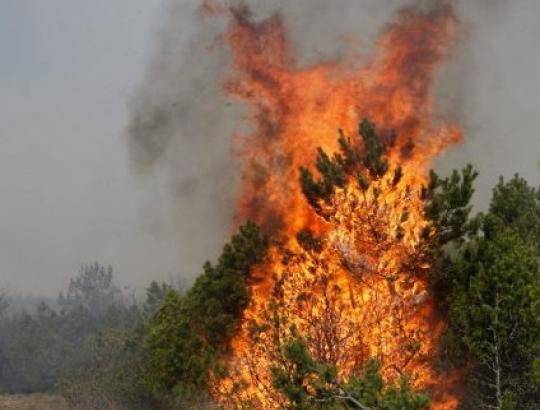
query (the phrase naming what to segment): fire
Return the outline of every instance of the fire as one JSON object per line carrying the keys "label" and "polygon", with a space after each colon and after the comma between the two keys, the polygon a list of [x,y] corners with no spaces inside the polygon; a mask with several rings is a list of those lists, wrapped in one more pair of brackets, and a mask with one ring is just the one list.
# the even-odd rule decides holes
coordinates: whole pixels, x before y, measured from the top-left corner
{"label": "fire", "polygon": [[[393,382],[403,375],[411,377],[413,385],[431,391],[435,409],[454,409],[458,400],[444,391],[452,381],[435,371],[433,364],[444,322],[436,312],[426,277],[430,267],[427,228],[429,224],[424,215],[421,191],[433,159],[449,145],[461,139],[460,129],[435,115],[432,93],[434,70],[449,57],[458,34],[459,24],[452,8],[445,2],[429,10],[403,9],[380,37],[375,54],[369,63],[361,66],[355,60],[331,61],[307,67],[298,67],[281,17],[276,15],[260,22],[253,22],[247,9],[229,9],[230,22],[225,38],[232,50],[235,75],[224,84],[227,92],[247,102],[254,129],[249,135],[237,138],[237,148],[244,160],[241,190],[238,197],[236,217],[238,221],[253,219],[272,233],[275,240],[266,262],[253,270],[251,280],[251,301],[245,312],[238,334],[230,341],[231,353],[227,360],[230,376],[214,380],[212,388],[215,399],[228,409],[244,403],[262,409],[280,408],[280,397],[270,386],[269,369],[276,358],[275,346],[289,337],[292,325],[304,336],[312,353],[317,359],[336,364],[345,377],[361,369],[368,359],[377,358],[381,364],[384,377]],[[331,156],[338,151],[338,129],[352,140],[357,138],[357,125],[364,116],[378,125],[377,134],[388,149],[384,155],[389,170],[383,175],[369,177],[363,189],[351,175],[316,212],[307,202],[299,182],[299,167],[312,169],[318,146]],[[273,324],[270,330],[261,333],[256,325],[266,321]],[[206,8],[222,14],[226,10],[208,2]]]}

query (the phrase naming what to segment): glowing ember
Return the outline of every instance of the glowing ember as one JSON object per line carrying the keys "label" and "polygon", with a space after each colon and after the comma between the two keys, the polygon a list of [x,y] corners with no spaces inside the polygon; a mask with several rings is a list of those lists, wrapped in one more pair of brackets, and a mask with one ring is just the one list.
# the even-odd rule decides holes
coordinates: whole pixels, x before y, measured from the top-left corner
{"label": "glowing ember", "polygon": [[[213,382],[214,397],[227,409],[243,403],[262,409],[281,408],[279,395],[271,388],[268,370],[277,356],[275,341],[286,341],[292,323],[305,338],[314,357],[337,365],[345,377],[359,371],[369,358],[378,358],[386,379],[394,381],[403,375],[410,376],[414,386],[432,392],[434,409],[454,409],[458,400],[444,393],[451,381],[433,371],[433,362],[444,323],[436,314],[426,279],[430,264],[427,248],[430,237],[423,234],[428,223],[424,217],[421,190],[433,158],[448,145],[461,139],[459,129],[440,120],[435,122],[431,92],[434,69],[447,58],[456,38],[458,23],[450,5],[441,4],[428,11],[402,10],[379,40],[377,53],[369,64],[358,70],[351,61],[331,62],[305,68],[296,68],[282,20],[278,15],[254,24],[245,9],[230,11],[231,21],[226,37],[233,51],[236,76],[225,84],[227,91],[249,103],[255,128],[253,134],[240,139],[245,166],[237,210],[238,221],[251,218],[273,233],[276,240],[266,262],[252,272],[251,299],[238,334],[231,342],[231,356],[227,358],[230,376]],[[358,124],[363,116],[380,125],[377,133],[389,148],[385,155],[390,169],[381,176],[368,176],[364,190],[353,176],[314,212],[303,194],[299,181],[299,167],[312,168],[318,146],[331,155],[338,150],[338,129],[356,141]],[[255,323],[272,322],[271,330],[260,332]],[[208,3],[207,8],[214,12],[224,12],[217,5]]]}

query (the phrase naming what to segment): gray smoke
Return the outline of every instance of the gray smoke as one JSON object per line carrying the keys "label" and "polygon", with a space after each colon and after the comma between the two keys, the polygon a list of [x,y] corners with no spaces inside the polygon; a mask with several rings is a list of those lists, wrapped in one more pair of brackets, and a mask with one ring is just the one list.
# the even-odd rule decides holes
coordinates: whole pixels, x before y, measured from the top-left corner
{"label": "gray smoke", "polygon": [[[158,36],[145,79],[131,101],[131,121],[128,128],[129,147],[135,171],[156,185],[156,201],[167,204],[178,242],[182,273],[191,277],[198,272],[204,260],[214,258],[231,230],[232,206],[238,178],[238,161],[231,150],[231,135],[250,124],[245,119],[245,107],[227,99],[220,89],[221,81],[230,69],[228,51],[219,36],[225,28],[226,18],[203,17],[199,11],[200,0],[177,0],[168,2],[164,10],[165,22]],[[500,174],[509,175],[518,171],[538,184],[537,162],[540,157],[538,142],[539,126],[535,117],[540,97],[533,92],[539,87],[536,75],[540,66],[540,53],[535,18],[540,12],[540,4],[535,0],[502,1],[494,0],[463,0],[457,4],[465,29],[461,45],[454,60],[439,76],[437,92],[440,113],[454,118],[465,127],[465,144],[455,149],[439,162],[442,173],[471,161],[481,172],[476,203],[485,206],[491,187]],[[339,58],[351,51],[351,44],[363,53],[368,53],[376,36],[396,11],[405,5],[430,5],[433,1],[375,0],[281,0],[273,1],[244,1],[258,19],[279,11],[283,14],[300,64]]]}
{"label": "gray smoke", "polygon": [[537,73],[540,68],[540,44],[537,40],[540,33],[537,18],[540,12],[540,2],[533,0],[482,0],[468,1],[462,0],[459,8],[466,30],[456,57],[450,65],[442,74],[443,79],[439,88],[439,101],[446,103],[452,101],[449,112],[461,123],[465,131],[465,143],[443,157],[439,162],[439,170],[443,173],[470,161],[481,173],[476,185],[475,202],[479,209],[487,207],[491,195],[491,189],[501,175],[508,178],[517,172],[528,179],[533,186],[540,183],[538,164],[540,157],[540,123],[537,119],[540,100],[540,81]]}
{"label": "gray smoke", "polygon": [[210,24],[198,14],[199,1],[170,2],[164,11],[167,15],[166,22],[158,36],[155,52],[148,67],[145,80],[132,99],[130,108],[132,115],[128,129],[129,145],[134,169],[155,186],[157,207],[168,210],[171,227],[161,227],[165,230],[175,230],[178,243],[181,274],[191,277],[199,271],[204,261],[215,257],[230,229],[232,193],[235,185],[233,168],[230,152],[230,136],[235,128],[231,118],[238,118],[238,110],[227,102],[220,90],[217,76],[227,64],[227,56],[222,48],[209,49],[222,28],[217,20]]}

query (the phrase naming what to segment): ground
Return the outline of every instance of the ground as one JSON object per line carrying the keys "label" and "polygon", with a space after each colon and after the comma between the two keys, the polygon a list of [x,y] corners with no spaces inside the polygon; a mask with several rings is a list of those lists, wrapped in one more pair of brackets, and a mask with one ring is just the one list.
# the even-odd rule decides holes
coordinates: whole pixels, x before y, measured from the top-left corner
{"label": "ground", "polygon": [[67,403],[62,398],[58,396],[39,394],[33,394],[29,395],[0,395],[0,410],[69,410]]}

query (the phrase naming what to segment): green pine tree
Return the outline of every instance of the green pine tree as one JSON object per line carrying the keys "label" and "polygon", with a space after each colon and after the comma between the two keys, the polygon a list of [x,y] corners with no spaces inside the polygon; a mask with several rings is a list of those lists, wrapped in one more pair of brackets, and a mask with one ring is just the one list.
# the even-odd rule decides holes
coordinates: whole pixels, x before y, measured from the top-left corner
{"label": "green pine tree", "polygon": [[525,179],[516,174],[512,179],[506,181],[501,177],[498,183],[493,190],[493,195],[490,207],[490,212],[499,217],[506,224],[513,227],[524,240],[533,240],[540,248],[540,190],[530,186]]}
{"label": "green pine tree", "polygon": [[[322,148],[318,147],[315,167],[321,178],[315,178],[312,172],[304,167],[300,167],[300,183],[304,194],[308,202],[318,213],[322,213],[321,204],[329,202],[336,187],[344,187],[347,181],[347,176],[355,175],[359,186],[364,192],[369,186],[369,181],[383,177],[389,169],[388,161],[384,158],[387,148],[383,142],[381,136],[377,134],[375,126],[371,121],[364,119],[359,126],[359,135],[363,143],[352,141],[339,130],[338,144],[341,150],[330,157]],[[394,186],[398,183],[402,175],[402,169],[397,167],[394,177]]]}
{"label": "green pine tree", "polygon": [[472,369],[469,379],[472,383],[470,406],[482,406],[499,410],[522,409],[536,409],[538,401],[537,388],[531,377],[534,360],[538,355],[540,335],[540,267],[537,249],[529,242],[524,241],[516,231],[496,215],[488,214],[482,218],[481,229],[473,239],[461,247],[455,262],[456,275],[452,292],[449,299],[449,309],[450,329],[446,339],[453,341],[456,355],[467,358],[466,365]]}

